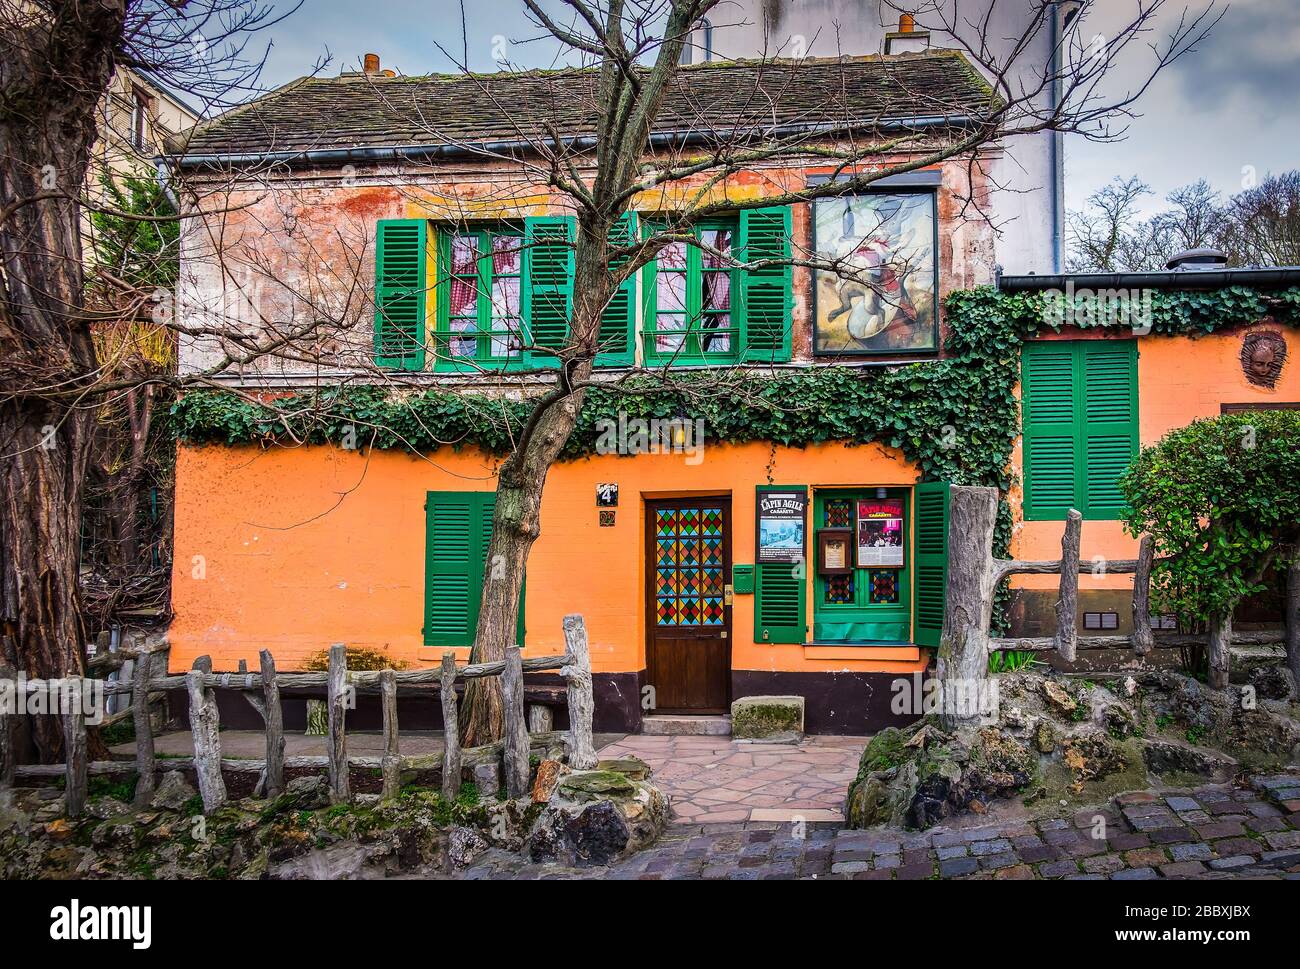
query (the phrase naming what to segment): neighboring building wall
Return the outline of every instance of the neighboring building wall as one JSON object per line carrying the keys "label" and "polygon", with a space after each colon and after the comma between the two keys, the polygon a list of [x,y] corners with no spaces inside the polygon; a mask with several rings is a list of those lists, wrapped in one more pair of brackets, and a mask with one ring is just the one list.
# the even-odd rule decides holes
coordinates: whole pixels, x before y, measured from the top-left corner
{"label": "neighboring building wall", "polygon": [[[895,7],[873,0],[730,0],[713,14],[712,42],[715,59],[754,57],[818,57],[883,53],[887,34],[898,31],[899,13]],[[1061,156],[1059,135],[1047,132],[1009,140],[1004,155],[989,160],[990,180],[1002,188],[992,195],[993,220],[1001,229],[996,258],[1008,274],[1059,272],[1060,224],[1052,215],[1060,202]],[[1010,55],[1010,45],[1023,34],[1032,8],[1037,8],[1041,0],[999,0],[991,13],[986,35],[993,57],[1002,60]],[[1052,54],[1051,34],[1045,28],[1016,59],[1024,68],[1008,78],[1014,89],[1018,78],[1030,91],[1039,87]],[[962,48],[951,36],[936,29],[930,33],[930,46]],[[922,11],[916,14],[916,31],[924,30],[934,21]],[[972,29],[959,32],[968,45],[976,45],[979,34]],[[1044,91],[1040,106],[1048,106],[1051,96]],[[697,30],[696,47],[702,49],[704,41]]]}
{"label": "neighboring building wall", "polygon": [[[1149,335],[1138,339],[1138,405],[1140,445],[1152,445],[1170,431],[1202,418],[1219,416],[1223,404],[1250,404],[1265,407],[1279,403],[1300,403],[1300,368],[1289,363],[1272,390],[1250,383],[1243,373],[1240,358],[1242,337],[1253,325],[1197,337]],[[1058,581],[1053,576],[1018,576],[1011,583],[1018,590],[1017,635],[1052,635],[1055,630],[1054,606]],[[1084,575],[1080,577],[1081,611],[1113,610],[1119,613],[1120,633],[1130,631],[1132,575]],[[1137,558],[1138,540],[1127,534],[1119,521],[1085,521],[1082,527],[1081,560]],[[1025,560],[1059,559],[1064,525],[1061,521],[1017,521],[1011,549],[1013,557]],[[1023,470],[1023,455],[1018,443],[1013,455],[1013,469],[1019,477]],[[1054,339],[1094,339],[1095,333],[1065,333]],[[1297,331],[1287,330],[1287,338],[1293,347],[1300,347]],[[1016,489],[1010,497],[1019,520],[1020,494]]]}

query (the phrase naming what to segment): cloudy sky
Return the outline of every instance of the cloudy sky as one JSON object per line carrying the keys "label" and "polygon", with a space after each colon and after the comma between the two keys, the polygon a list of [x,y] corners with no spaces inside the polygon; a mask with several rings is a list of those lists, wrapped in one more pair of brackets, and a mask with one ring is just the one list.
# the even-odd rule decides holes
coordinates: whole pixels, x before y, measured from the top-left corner
{"label": "cloudy sky", "polygon": [[[1142,116],[1132,122],[1125,140],[1101,145],[1070,138],[1067,147],[1067,203],[1076,208],[1092,191],[1116,175],[1137,174],[1160,194],[1203,177],[1225,194],[1240,190],[1244,176],[1300,167],[1300,2],[1296,0],[1233,0],[1209,38],[1158,78],[1137,106]],[[467,53],[471,67],[487,71],[503,50],[511,62],[525,66],[551,66],[555,59],[555,44],[539,38],[538,29],[525,18],[520,0],[466,0],[463,33],[460,0],[305,0],[299,9],[269,32],[272,45],[263,82],[273,86],[310,72],[319,59],[329,55],[328,75],[356,65],[363,51],[380,52],[385,66],[410,74],[455,70],[455,61]],[[1084,28],[1089,35],[1113,33],[1139,0],[1104,0]],[[1140,42],[1111,80],[1115,90],[1124,90],[1142,76],[1151,55]],[[1182,0],[1173,0],[1162,28],[1171,29],[1184,9]],[[270,0],[284,10],[290,0]],[[1187,0],[1202,5],[1210,0]]]}

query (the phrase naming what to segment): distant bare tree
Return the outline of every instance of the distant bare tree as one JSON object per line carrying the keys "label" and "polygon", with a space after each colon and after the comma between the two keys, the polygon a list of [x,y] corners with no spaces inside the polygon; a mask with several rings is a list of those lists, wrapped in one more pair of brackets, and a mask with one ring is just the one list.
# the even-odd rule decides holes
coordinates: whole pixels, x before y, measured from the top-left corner
{"label": "distant bare tree", "polygon": [[1275,176],[1270,174],[1257,186],[1243,191],[1232,198],[1227,208],[1226,246],[1233,264],[1247,266],[1300,266],[1300,170],[1292,170]]}

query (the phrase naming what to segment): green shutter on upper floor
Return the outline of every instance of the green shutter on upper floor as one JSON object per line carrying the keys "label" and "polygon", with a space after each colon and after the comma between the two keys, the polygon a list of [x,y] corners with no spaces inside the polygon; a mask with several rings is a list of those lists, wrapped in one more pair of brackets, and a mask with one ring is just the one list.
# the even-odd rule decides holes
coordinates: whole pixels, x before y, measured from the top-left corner
{"label": "green shutter on upper floor", "polygon": [[376,248],[374,358],[377,366],[416,371],[424,369],[425,357],[427,287],[427,222],[422,219],[382,220],[377,223]]}
{"label": "green shutter on upper floor", "polygon": [[745,262],[776,261],[772,264],[744,272],[741,286],[740,315],[743,360],[757,362],[783,362],[791,359],[791,326],[793,303],[791,253],[791,209],[787,206],[743,210],[740,217],[739,236],[740,258]]}
{"label": "green shutter on upper floor", "polygon": [[575,219],[570,216],[538,216],[525,219],[522,312],[529,329],[529,343],[538,348],[531,352],[532,362],[539,367],[557,365],[557,357],[548,351],[561,351],[568,341],[573,299]]}
{"label": "green shutter on upper floor", "polygon": [[[599,351],[595,361],[596,366],[631,366],[634,362],[634,336],[636,321],[636,274],[634,273],[617,287],[601,317],[599,337]],[[628,247],[636,241],[638,231],[636,213],[630,212],[621,216],[610,232],[609,243],[611,247]],[[610,259],[610,271],[616,272],[628,263],[630,257],[626,256]]]}
{"label": "green shutter on upper floor", "polygon": [[1022,352],[1022,405],[1025,519],[1033,520],[1064,520],[1072,506],[1080,511],[1085,519],[1112,520],[1119,518],[1124,505],[1116,482],[1139,451],[1136,340],[1089,340],[1085,341],[1045,341],[1026,344]]}

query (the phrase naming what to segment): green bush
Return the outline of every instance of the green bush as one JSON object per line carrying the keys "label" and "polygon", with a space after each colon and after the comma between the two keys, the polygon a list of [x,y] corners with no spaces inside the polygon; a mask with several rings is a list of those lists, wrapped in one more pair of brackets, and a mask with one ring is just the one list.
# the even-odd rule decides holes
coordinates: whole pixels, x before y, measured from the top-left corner
{"label": "green bush", "polygon": [[1269,565],[1289,561],[1300,541],[1300,410],[1234,413],[1198,421],[1170,433],[1153,446],[1144,449],[1119,484],[1128,504],[1124,522],[1131,535],[1153,535],[1157,560],[1153,573],[1153,600],[1158,610],[1176,614],[1185,627],[1217,617],[1227,617],[1240,600],[1264,589],[1263,579]]}

